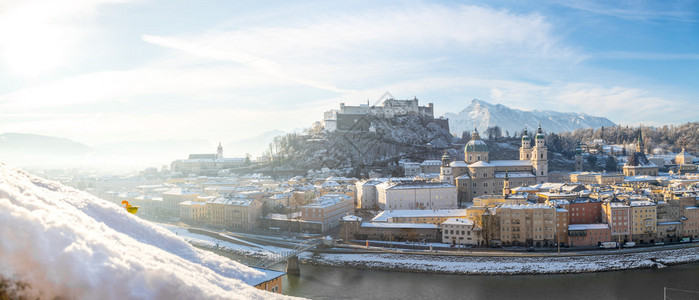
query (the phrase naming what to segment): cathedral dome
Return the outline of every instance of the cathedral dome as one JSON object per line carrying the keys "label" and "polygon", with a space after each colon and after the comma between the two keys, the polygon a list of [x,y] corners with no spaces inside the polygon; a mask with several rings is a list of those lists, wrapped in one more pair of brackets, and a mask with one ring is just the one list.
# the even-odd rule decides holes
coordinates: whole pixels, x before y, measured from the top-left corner
{"label": "cathedral dome", "polygon": [[488,152],[488,148],[486,143],[482,140],[481,141],[480,136],[476,128],[474,128],[474,130],[472,134],[472,139],[466,144],[465,149],[466,152]]}
{"label": "cathedral dome", "polygon": [[477,141],[473,139],[467,143],[465,147],[465,151],[468,152],[488,152],[488,148],[486,143],[482,140],[478,139]]}

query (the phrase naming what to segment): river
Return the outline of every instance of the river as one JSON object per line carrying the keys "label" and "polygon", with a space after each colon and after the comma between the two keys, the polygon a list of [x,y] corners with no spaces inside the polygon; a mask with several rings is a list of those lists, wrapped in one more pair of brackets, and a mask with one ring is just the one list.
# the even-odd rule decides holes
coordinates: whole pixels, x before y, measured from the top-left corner
{"label": "river", "polygon": [[[491,276],[430,274],[426,273],[409,273],[372,270],[301,265],[301,276],[286,275],[283,280],[283,294],[316,299],[496,299],[663,299],[663,287],[699,291],[699,263],[695,263],[668,267],[661,269],[647,269],[579,274]],[[699,299],[699,293],[691,293],[667,290],[668,299]],[[216,252],[235,260],[250,262],[250,259],[222,252]],[[285,265],[279,264],[272,269],[283,270]]]}

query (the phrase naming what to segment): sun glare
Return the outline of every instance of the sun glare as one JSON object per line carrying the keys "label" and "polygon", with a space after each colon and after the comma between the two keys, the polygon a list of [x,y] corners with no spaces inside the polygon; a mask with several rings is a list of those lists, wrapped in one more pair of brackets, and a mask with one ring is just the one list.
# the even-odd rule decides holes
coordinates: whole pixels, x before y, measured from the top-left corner
{"label": "sun glare", "polygon": [[64,64],[66,59],[66,44],[71,38],[70,28],[53,23],[50,8],[36,9],[35,4],[10,10],[0,16],[0,37],[3,41],[0,50],[2,62],[12,73],[25,77],[33,77],[47,73]]}

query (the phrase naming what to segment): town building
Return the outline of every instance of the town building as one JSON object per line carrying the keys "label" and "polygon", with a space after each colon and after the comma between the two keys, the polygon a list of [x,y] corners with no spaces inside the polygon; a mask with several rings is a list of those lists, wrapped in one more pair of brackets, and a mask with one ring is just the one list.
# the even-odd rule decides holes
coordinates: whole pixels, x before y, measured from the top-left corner
{"label": "town building", "polygon": [[208,216],[207,209],[206,202],[200,202],[188,200],[178,204],[180,209],[180,214],[179,216],[181,221],[189,223],[195,223],[205,221]]}
{"label": "town building", "polygon": [[632,228],[633,220],[630,206],[620,201],[607,201],[602,204],[604,222],[610,226],[610,233],[613,241],[621,243],[625,243],[632,240]]}
{"label": "town building", "polygon": [[252,268],[263,273],[264,275],[260,277],[248,278],[249,284],[258,289],[263,290],[274,293],[282,294],[282,277],[287,274],[284,272],[258,268]]}
{"label": "town building", "polygon": [[392,210],[396,209],[400,210],[411,209],[427,209],[431,210],[438,209],[450,209],[457,208],[457,191],[455,186],[449,183],[443,182],[415,181],[396,181],[390,180],[376,185],[377,193],[377,203],[380,209],[385,210]]}
{"label": "town building", "polygon": [[466,218],[449,218],[441,224],[442,232],[442,243],[465,245],[482,245],[482,240],[480,237],[480,229],[473,221]]}
{"label": "town building", "polygon": [[524,205],[503,205],[496,208],[496,213],[499,217],[500,221],[500,239],[503,246],[518,245],[524,245],[537,247],[550,246],[556,244],[556,230],[557,226],[556,209],[544,204],[526,204]]}
{"label": "town building", "polygon": [[584,198],[578,198],[580,197],[570,200],[569,211],[569,224],[573,225],[576,224],[594,224],[602,222],[602,202],[588,197]]}
{"label": "town building", "polygon": [[258,227],[260,219],[262,204],[262,200],[248,198],[240,195],[234,196],[219,196],[206,202],[206,210],[208,214],[206,221],[208,224],[220,228],[236,230],[250,230]]}
{"label": "town building", "polygon": [[377,223],[424,223],[433,224],[439,226],[448,219],[453,218],[463,218],[467,217],[468,211],[467,209],[439,209],[437,210],[386,210],[381,212],[374,217],[370,222]]}
{"label": "town building", "polygon": [[696,173],[698,169],[697,165],[693,164],[694,157],[686,152],[684,147],[681,152],[675,156],[676,169],[676,173],[679,174]]}
{"label": "town building", "polygon": [[474,197],[485,195],[496,195],[501,193],[507,172],[511,186],[526,186],[546,182],[548,178],[548,164],[547,149],[545,145],[545,137],[540,125],[534,139],[534,146],[526,130],[522,137],[522,143],[519,160],[490,160],[488,146],[480,137],[478,131],[474,129],[471,140],[466,145],[464,149],[465,156],[464,161],[452,161],[446,153],[442,158],[442,165],[440,173],[440,180],[457,185],[458,191],[458,198],[460,203],[472,201]]}
{"label": "town building", "polygon": [[341,219],[340,224],[340,235],[347,238],[362,240],[400,241],[409,241],[440,242],[439,235],[439,229],[438,225],[427,223],[399,223],[377,222],[362,222],[361,218],[354,216],[346,216]]}
{"label": "town building", "polygon": [[608,224],[601,223],[597,224],[570,224],[568,227],[569,244],[574,247],[582,247],[597,246],[604,242],[612,241],[612,238],[610,228]]}
{"label": "town building", "polygon": [[340,219],[345,216],[354,214],[354,202],[352,197],[339,193],[330,193],[319,197],[309,204],[300,207],[301,215],[301,219],[306,222],[312,222],[320,224],[320,233],[325,232],[331,229],[338,227]]}
{"label": "town building", "polygon": [[196,201],[200,193],[197,191],[185,188],[172,188],[162,194],[162,203],[163,215],[170,217],[180,217],[180,210],[179,203],[187,201]]}
{"label": "town building", "polygon": [[404,175],[407,177],[413,177],[419,175],[422,171],[420,165],[420,163],[416,162],[404,162],[403,165]]}
{"label": "town building", "polygon": [[682,238],[686,238],[695,239],[699,238],[699,206],[688,206],[683,208],[681,222],[682,220]]}
{"label": "town building", "polygon": [[654,243],[656,239],[657,227],[657,208],[656,204],[650,201],[630,201],[629,206],[631,207],[632,225],[632,241],[639,243]]}
{"label": "town building", "polygon": [[625,175],[621,173],[611,173],[589,172],[575,172],[570,174],[570,182],[585,184],[608,185],[612,185],[621,183],[624,181]]}

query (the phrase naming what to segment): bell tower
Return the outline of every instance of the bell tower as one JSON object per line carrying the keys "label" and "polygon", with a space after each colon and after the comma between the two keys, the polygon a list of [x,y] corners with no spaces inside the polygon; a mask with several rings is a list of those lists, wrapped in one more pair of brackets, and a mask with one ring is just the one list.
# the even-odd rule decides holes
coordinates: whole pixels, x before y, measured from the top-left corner
{"label": "bell tower", "polygon": [[532,162],[533,170],[537,179],[537,183],[543,183],[548,181],[548,171],[547,148],[545,145],[545,137],[539,123],[539,125],[535,139],[535,146],[532,151]]}
{"label": "bell tower", "polygon": [[532,153],[531,144],[531,139],[525,126],[522,136],[522,138],[520,150],[520,160],[531,160],[531,151]]}

